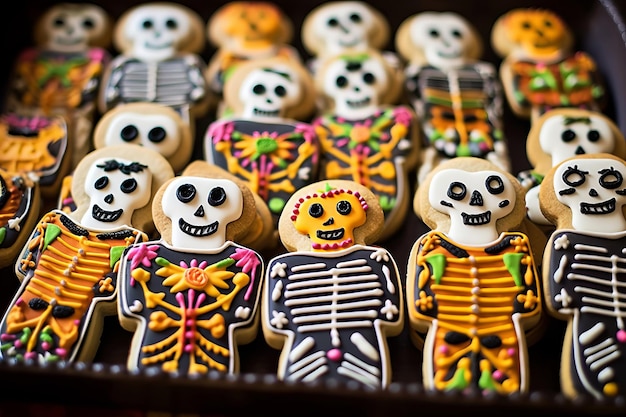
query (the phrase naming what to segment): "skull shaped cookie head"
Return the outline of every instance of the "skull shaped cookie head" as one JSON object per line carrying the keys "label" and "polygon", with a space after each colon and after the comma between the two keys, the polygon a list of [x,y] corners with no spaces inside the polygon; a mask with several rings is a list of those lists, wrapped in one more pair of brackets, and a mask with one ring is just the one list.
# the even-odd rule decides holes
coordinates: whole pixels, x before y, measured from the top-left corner
{"label": "skull shaped cookie head", "polygon": [[558,165],[554,172],[553,187],[557,200],[571,210],[572,226],[577,230],[593,232],[616,232],[626,230],[626,220],[622,209],[626,202],[626,165],[623,160],[616,158],[607,158],[590,156],[571,158]]}
{"label": "skull shaped cookie head", "polygon": [[244,201],[241,190],[234,182],[226,179],[217,179],[188,176],[183,175],[172,180],[165,189],[161,202],[163,214],[171,220],[171,242],[175,247],[188,249],[209,248],[218,248],[226,242],[226,229],[228,224],[240,218],[242,214]]}
{"label": "skull shaped cookie head", "polygon": [[239,96],[240,101],[244,104],[243,117],[282,117],[287,109],[296,105],[301,98],[302,92],[296,75],[287,68],[282,68],[278,67],[274,68],[266,67],[268,68],[259,68],[249,73],[241,86]]}
{"label": "skull shaped cookie head", "polygon": [[508,177],[497,171],[487,171],[469,172],[461,169],[447,168],[439,171],[433,176],[428,189],[429,202],[434,209],[449,216],[450,224],[449,236],[460,243],[473,244],[481,244],[488,243],[496,239],[500,235],[495,223],[500,219],[508,215],[513,211],[516,200],[516,190]]}
{"label": "skull shaped cookie head", "polygon": [[147,205],[151,197],[151,191],[152,175],[147,166],[140,163],[118,158],[102,158],[93,163],[86,176],[84,184],[85,192],[89,197],[90,201],[89,210],[83,215],[81,223],[84,226],[99,229],[111,229],[123,226],[131,226],[132,215],[135,210]]}

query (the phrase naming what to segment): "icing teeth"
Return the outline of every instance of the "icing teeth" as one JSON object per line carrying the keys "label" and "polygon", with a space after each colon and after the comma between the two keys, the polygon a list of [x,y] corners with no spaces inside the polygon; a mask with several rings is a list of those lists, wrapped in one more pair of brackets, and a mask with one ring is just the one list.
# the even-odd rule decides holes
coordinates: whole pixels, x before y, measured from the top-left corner
{"label": "icing teeth", "polygon": [[606,214],[614,212],[616,207],[616,202],[615,197],[611,199],[603,202],[592,204],[593,203],[588,203],[580,202],[580,209],[582,214]]}
{"label": "icing teeth", "polygon": [[364,107],[370,104],[371,100],[370,96],[365,98],[357,101],[346,100],[347,105],[352,108],[357,108]]}
{"label": "icing teeth", "polygon": [[253,111],[254,115],[265,116],[279,116],[279,110],[265,110],[257,108],[256,109],[255,107]]}
{"label": "icing teeth", "polygon": [[180,218],[179,221],[179,227],[181,231],[188,235],[196,237],[201,237],[210,235],[216,232],[219,224],[218,220],[213,223],[208,225],[196,226],[186,222],[184,219]]}
{"label": "icing teeth", "polygon": [[121,216],[123,212],[123,209],[119,209],[114,211],[108,211],[103,209],[96,204],[93,206],[92,213],[93,218],[99,221],[106,222],[113,222],[118,220]]}
{"label": "icing teeth", "polygon": [[338,229],[330,231],[317,231],[316,234],[319,239],[330,240],[338,240],[343,238],[345,231],[342,227],[341,229]]}
{"label": "icing teeth", "polygon": [[485,211],[487,212],[477,214],[473,214],[461,213],[463,220],[463,224],[471,226],[478,225],[482,225],[490,223],[491,219],[491,211]]}

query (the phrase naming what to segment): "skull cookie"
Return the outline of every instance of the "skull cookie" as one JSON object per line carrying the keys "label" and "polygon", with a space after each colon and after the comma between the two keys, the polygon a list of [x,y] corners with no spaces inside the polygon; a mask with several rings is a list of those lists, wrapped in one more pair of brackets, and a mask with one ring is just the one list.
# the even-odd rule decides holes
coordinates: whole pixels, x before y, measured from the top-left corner
{"label": "skull cookie", "polygon": [[517,231],[524,218],[523,190],[514,177],[482,158],[458,157],[443,163],[430,174],[418,189],[415,199],[415,211],[432,230],[419,237],[411,250],[407,270],[407,303],[413,340],[423,351],[423,380],[427,389],[439,391],[475,389],[503,394],[527,391],[529,384],[527,342],[527,332],[539,324],[542,310],[540,284],[531,248],[531,240],[526,234]]}
{"label": "skull cookie", "polygon": [[365,187],[352,181],[328,180],[308,185],[293,195],[280,217],[279,230],[282,242],[291,252],[274,258],[269,262],[264,285],[262,308],[262,325],[265,338],[270,345],[282,352],[277,374],[280,380],[306,382],[335,380],[341,383],[355,382],[365,387],[376,388],[386,387],[391,381],[390,359],[385,338],[399,334],[402,329],[404,317],[403,295],[397,267],[390,253],[381,247],[368,246],[380,233],[383,214],[375,196]]}
{"label": "skull cookie", "polygon": [[541,211],[556,228],[549,238],[543,263],[543,277],[546,305],[549,312],[557,318],[567,321],[567,329],[564,337],[560,371],[562,393],[572,398],[585,394],[601,399],[623,395],[626,390],[626,311],[623,301],[626,295],[622,272],[625,265],[626,219],[624,208],[626,204],[626,161],[606,152],[592,155],[580,155],[564,160],[549,171],[540,186]]}

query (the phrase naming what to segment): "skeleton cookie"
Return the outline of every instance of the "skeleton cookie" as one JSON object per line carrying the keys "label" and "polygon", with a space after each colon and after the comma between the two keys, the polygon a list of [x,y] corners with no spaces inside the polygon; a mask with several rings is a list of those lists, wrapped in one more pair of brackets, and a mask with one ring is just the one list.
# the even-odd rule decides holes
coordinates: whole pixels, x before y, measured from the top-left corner
{"label": "skeleton cookie", "polygon": [[76,169],[72,192],[77,202],[77,210],[69,215],[55,209],[46,213],[35,227],[17,260],[15,270],[22,283],[10,304],[0,323],[1,357],[41,361],[91,361],[99,344],[103,316],[115,314],[116,310],[118,262],[124,248],[147,238],[143,230],[132,226],[147,229],[152,220],[149,212],[152,195],[161,183],[173,176],[173,171],[158,153],[129,145],[124,145],[132,160],[118,157],[124,150],[114,147],[91,152],[81,160]]}
{"label": "skeleton cookie", "polygon": [[319,381],[355,382],[366,387],[375,388],[386,387],[391,381],[391,368],[386,338],[399,334],[403,327],[404,315],[403,295],[397,267],[390,253],[383,248],[367,245],[375,241],[381,230],[383,215],[376,196],[365,187],[352,181],[330,180],[307,185],[291,197],[280,218],[279,231],[282,242],[290,252],[273,258],[268,265],[263,291],[262,324],[265,338],[270,346],[281,350],[278,372],[280,380],[308,382]]}
{"label": "skeleton cookie", "polygon": [[7,100],[7,110],[25,116],[41,115],[46,116],[62,116],[69,127],[69,139],[72,144],[71,164],[73,168],[90,149],[90,137],[94,118],[96,114],[96,102],[102,76],[111,56],[106,49],[110,46],[112,24],[109,15],[98,5],[86,3],[59,3],[46,10],[39,18],[35,26],[34,36],[36,45],[23,51],[17,58]]}
{"label": "skeleton cookie", "polygon": [[561,389],[566,396],[573,398],[580,395],[590,395],[598,399],[616,397],[624,394],[626,390],[626,290],[623,277],[626,266],[625,250],[626,244],[626,219],[624,207],[626,203],[626,161],[611,154],[601,153],[576,156],[563,161],[549,171],[540,187],[541,210],[556,229],[549,238],[543,263],[543,280],[547,310],[558,318],[567,321],[560,367]]}
{"label": "skeleton cookie", "polygon": [[[517,229],[523,221],[525,212],[522,187],[514,177],[483,158],[459,157],[440,164],[419,187],[415,197],[415,212],[432,229],[417,240],[409,256],[406,285],[408,312],[414,342],[423,349],[423,380],[427,389],[438,391],[474,389],[502,394],[526,392],[529,386],[527,342],[527,332],[539,324],[542,310],[539,278],[536,270],[529,237]],[[425,339],[421,340],[419,335],[425,333]]]}
{"label": "skeleton cookie", "polygon": [[213,122],[206,131],[204,147],[205,159],[244,180],[253,192],[258,194],[269,207],[276,223],[288,198],[299,188],[316,180],[319,153],[316,132],[312,125],[298,120],[306,120],[314,110],[314,88],[310,75],[302,65],[292,61],[275,58],[274,59],[249,61],[238,66],[226,82],[224,93],[225,103],[233,109],[233,114]]}
{"label": "skeleton cookie", "polygon": [[100,97],[100,108],[103,113],[122,103],[141,102],[152,102],[170,106],[177,111],[194,132],[194,120],[205,112],[210,98],[204,77],[204,73],[206,65],[199,54],[203,50],[205,43],[203,32],[204,23],[196,12],[180,4],[168,2],[149,2],[131,7],[116,22],[113,36],[114,46],[122,53],[114,58],[108,67],[104,79]]}
{"label": "skeleton cookie", "polygon": [[393,96],[397,79],[393,76],[393,71],[379,53],[371,50],[366,54],[345,54],[326,59],[315,75],[316,87],[328,105],[323,114],[314,121],[320,138],[321,156],[320,178],[353,180],[372,190],[377,196],[385,214],[385,226],[381,241],[390,236],[400,225],[409,207],[409,184],[408,173],[416,166],[419,152],[419,129],[414,112],[407,106],[391,105],[389,96]]}
{"label": "skeleton cookie", "polygon": [[418,182],[422,182],[427,174],[440,162],[459,156],[470,156],[486,158],[507,172],[511,169],[507,146],[502,127],[502,92],[496,69],[490,62],[480,61],[483,45],[476,28],[466,19],[457,13],[428,11],[411,16],[400,25],[396,34],[396,47],[408,64],[405,69],[406,85],[410,100],[420,120],[425,145],[418,175]]}
{"label": "skeleton cookie", "polygon": [[492,48],[503,58],[500,68],[500,76],[508,103],[517,116],[533,120],[548,110],[559,107],[572,107],[598,111],[602,109],[605,96],[605,90],[597,67],[590,55],[582,51],[572,51],[573,37],[571,30],[563,20],[551,10],[536,8],[516,8],[499,17],[494,24],[491,33]]}
{"label": "skeleton cookie", "polygon": [[545,174],[554,166],[566,159],[574,156],[601,153],[610,153],[621,158],[626,158],[626,141],[619,127],[608,117],[604,114],[589,110],[569,108],[560,108],[547,111],[533,122],[526,141],[526,151],[528,160],[533,168],[519,173],[518,178],[527,189],[526,198],[527,213],[530,220],[539,225],[551,225],[541,212],[539,204],[539,186]]}
{"label": "skeleton cookie", "polygon": [[[133,245],[125,252],[120,270],[119,318],[124,328],[134,332],[133,342],[128,359],[128,369],[145,369],[156,368],[164,371],[188,374],[206,374],[211,370],[233,374],[239,371],[238,345],[254,340],[258,326],[258,306],[264,269],[261,255],[233,241],[247,232],[255,217],[254,196],[246,187],[231,180],[202,175],[203,165],[194,164],[192,176],[184,172],[161,187],[156,196],[152,207],[154,220],[161,235],[159,240]],[[206,174],[210,174],[210,166],[203,161]]]}

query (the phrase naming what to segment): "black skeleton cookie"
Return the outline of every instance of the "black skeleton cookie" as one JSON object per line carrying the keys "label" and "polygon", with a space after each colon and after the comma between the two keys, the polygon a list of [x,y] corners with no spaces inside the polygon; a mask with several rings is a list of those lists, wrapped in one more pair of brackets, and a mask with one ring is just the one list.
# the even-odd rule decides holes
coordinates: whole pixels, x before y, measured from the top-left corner
{"label": "black skeleton cookie", "polygon": [[403,328],[404,314],[403,295],[397,267],[390,253],[382,247],[370,246],[381,232],[383,214],[375,196],[365,187],[353,181],[339,180],[316,182],[297,191],[287,203],[279,222],[279,232],[282,242],[291,252],[274,257],[268,264],[262,298],[262,327],[266,342],[281,352],[277,374],[280,380],[305,382],[324,381],[336,381],[340,383],[353,383],[372,388],[386,387],[392,380],[391,367],[387,341],[388,337],[398,335]]}
{"label": "black skeleton cookie", "polygon": [[580,155],[564,160],[549,171],[540,186],[539,198],[542,212],[555,227],[546,247],[546,255],[543,261],[543,280],[547,310],[557,318],[568,321],[564,338],[560,370],[561,389],[565,395],[573,398],[580,395],[590,395],[598,399],[613,398],[626,392],[626,291],[623,276],[626,265],[626,211],[626,161],[611,154],[602,153],[593,155]]}

